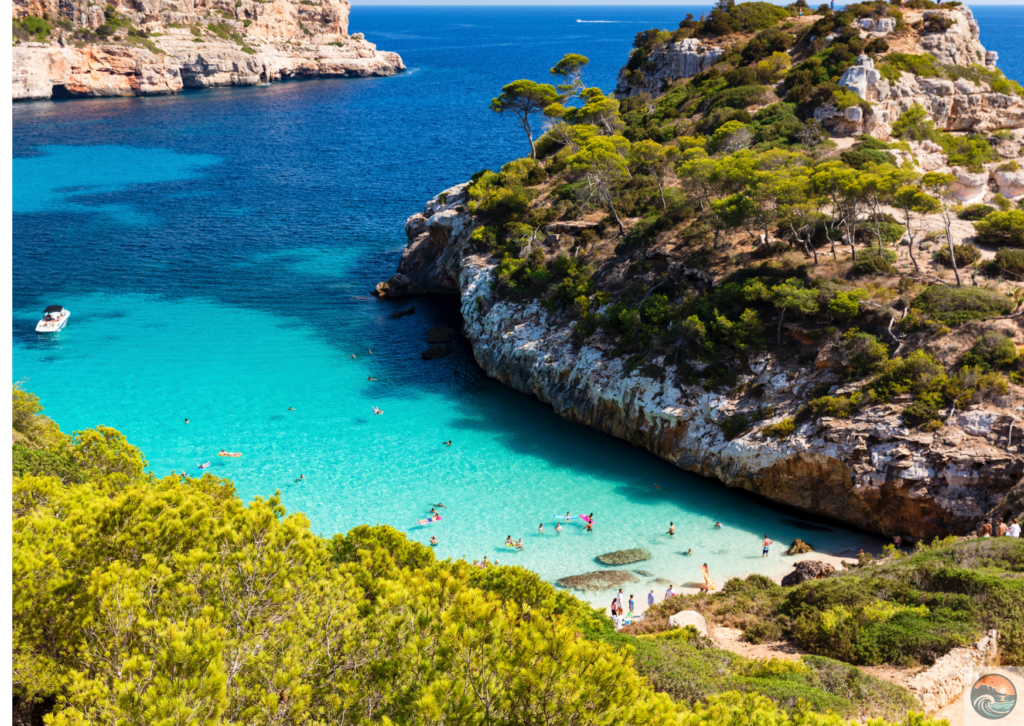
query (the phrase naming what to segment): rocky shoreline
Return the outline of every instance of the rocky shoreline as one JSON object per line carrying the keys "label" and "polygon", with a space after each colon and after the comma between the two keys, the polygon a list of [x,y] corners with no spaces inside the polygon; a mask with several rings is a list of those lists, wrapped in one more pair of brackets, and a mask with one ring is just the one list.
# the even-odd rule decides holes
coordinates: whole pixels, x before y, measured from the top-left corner
{"label": "rocky shoreline", "polygon": [[[16,101],[51,99],[170,95],[191,88],[258,85],[292,79],[390,76],[406,69],[398,53],[380,51],[360,33],[348,35],[348,2],[329,0],[316,6],[282,0],[271,2],[239,1],[230,13],[219,6],[205,6],[201,0],[184,13],[175,5],[159,3],[137,11],[136,6],[119,3],[52,24],[44,41],[26,40],[12,48],[12,98]],[[31,3],[14,7],[15,21],[47,12]],[[50,8],[48,18],[61,17],[61,8]]]}
{"label": "rocky shoreline", "polygon": [[[377,286],[376,294],[387,297],[428,292],[460,295],[464,329],[479,365],[493,378],[551,405],[557,414],[640,446],[681,468],[816,515],[829,517],[886,536],[900,535],[921,538],[967,533],[1003,499],[1010,487],[1024,476],[1024,461],[1009,435],[1019,401],[1007,400],[949,413],[941,430],[928,433],[906,427],[900,416],[905,404],[895,403],[864,409],[848,419],[824,418],[802,424],[788,439],[772,439],[753,429],[729,440],[719,424],[728,416],[772,406],[769,423],[792,417],[816,388],[837,380],[826,348],[815,363],[803,368],[780,363],[770,354],[760,354],[749,362],[753,373],[736,392],[721,394],[679,381],[678,368],[661,358],[628,371],[623,358],[614,356],[615,341],[600,334],[579,342],[569,321],[548,313],[540,304],[499,299],[491,283],[498,260],[475,246],[470,237],[479,222],[467,210],[467,184],[460,184],[439,194],[405,224],[409,241],[395,276]],[[555,233],[548,244],[563,244]],[[743,391],[758,390],[756,398]]]}

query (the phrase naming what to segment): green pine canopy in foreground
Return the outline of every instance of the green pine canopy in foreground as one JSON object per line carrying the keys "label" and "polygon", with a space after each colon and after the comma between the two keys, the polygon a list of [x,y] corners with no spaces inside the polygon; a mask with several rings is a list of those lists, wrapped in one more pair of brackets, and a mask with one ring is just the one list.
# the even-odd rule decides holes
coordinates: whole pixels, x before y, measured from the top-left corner
{"label": "green pine canopy in foreground", "polygon": [[207,474],[198,479],[147,474],[142,453],[115,430],[101,427],[66,437],[41,414],[37,398],[14,388],[13,597],[13,684],[16,706],[22,713],[52,709],[51,724],[320,723],[627,724],[843,724],[848,716],[888,714],[905,725],[931,723],[906,711],[914,702],[906,692],[825,657],[792,663],[750,661],[713,648],[689,630],[641,638],[614,632],[607,617],[519,567],[475,568],[462,561],[437,561],[431,551],[390,528],[361,526],[329,540],[314,536],[304,515],[286,513],[278,497],[241,503],[229,482]]}

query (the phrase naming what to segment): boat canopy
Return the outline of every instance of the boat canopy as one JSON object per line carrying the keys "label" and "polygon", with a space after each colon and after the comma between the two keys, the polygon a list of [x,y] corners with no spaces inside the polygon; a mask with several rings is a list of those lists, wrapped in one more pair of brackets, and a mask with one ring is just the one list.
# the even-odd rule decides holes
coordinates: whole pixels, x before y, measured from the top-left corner
{"label": "boat canopy", "polygon": [[58,313],[63,311],[63,307],[59,305],[49,305],[44,311],[44,313]]}

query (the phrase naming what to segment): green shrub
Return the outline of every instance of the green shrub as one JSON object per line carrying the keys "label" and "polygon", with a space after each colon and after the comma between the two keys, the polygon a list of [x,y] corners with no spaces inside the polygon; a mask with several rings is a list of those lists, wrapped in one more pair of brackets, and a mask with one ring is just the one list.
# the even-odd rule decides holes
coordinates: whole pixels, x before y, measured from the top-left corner
{"label": "green shrub", "polygon": [[44,42],[51,32],[52,28],[47,20],[40,17],[30,15],[20,19],[13,20],[13,37],[19,40],[24,40],[40,42]]}
{"label": "green shrub", "polygon": [[854,148],[840,153],[841,160],[849,166],[859,170],[864,169],[867,165],[895,164],[895,159],[892,155],[880,150],[872,149],[860,149]]}
{"label": "green shrub", "polygon": [[891,53],[885,56],[884,62],[891,67],[923,77],[941,77],[943,73],[942,65],[930,54],[915,55],[902,53]]}
{"label": "green shrub", "polygon": [[764,86],[747,85],[738,87],[725,89],[714,96],[710,102],[710,111],[725,107],[740,109],[750,106],[762,104],[766,97],[767,90]]}
{"label": "green shrub", "polygon": [[979,172],[983,170],[983,165],[995,159],[995,152],[986,138],[980,135],[957,135],[942,133],[935,133],[935,140],[942,146],[951,166],[963,166],[973,172]]}
{"label": "green shrub", "polygon": [[[922,141],[934,138],[936,134],[934,123],[930,118],[924,108],[915,103],[911,108],[901,114],[892,127],[892,135],[897,138],[907,140]],[[892,58],[892,55],[886,57]]]}
{"label": "green shrub", "polygon": [[959,219],[970,221],[975,221],[983,219],[997,210],[995,208],[981,203],[977,203],[966,206],[959,210],[957,214]]}
{"label": "green shrub", "polygon": [[876,248],[859,251],[851,271],[855,276],[874,275],[888,275],[896,273],[893,264],[898,256],[892,251],[883,249],[880,253]]}
{"label": "green shrub", "polygon": [[998,331],[986,331],[978,339],[972,347],[961,359],[961,363],[965,365],[980,366],[987,370],[992,368],[1005,369],[1015,364],[1018,360],[1017,347],[1013,339]]}
{"label": "green shrub", "polygon": [[789,12],[785,9],[769,3],[757,1],[740,3],[727,8],[723,7],[724,3],[711,10],[706,19],[701,25],[699,32],[703,37],[716,37],[739,32],[753,32],[774,26],[779,20],[789,17]]}
{"label": "green shrub", "polygon": [[845,336],[845,347],[848,360],[853,370],[857,375],[862,376],[876,372],[882,368],[889,357],[888,347],[873,335],[862,332],[853,332]]}
{"label": "green shrub", "polygon": [[742,413],[738,413],[725,418],[718,423],[727,441],[732,440],[750,428],[752,422],[749,416]]}
{"label": "green shrub", "polygon": [[756,658],[737,662],[733,667],[733,675],[757,678],[764,677],[769,677],[787,674],[800,674],[805,673],[809,670],[806,664],[800,660],[791,660],[775,658],[767,658],[763,659]]}
{"label": "green shrub", "polygon": [[979,320],[1009,314],[1014,308],[1014,302],[1009,298],[996,292],[978,287],[957,287],[941,285],[936,285],[928,288],[912,301],[912,306],[932,316],[932,318],[946,325],[957,325],[970,320]]}
{"label": "green shrub", "polygon": [[1014,210],[1006,212],[995,212],[976,222],[975,223],[979,241],[986,245],[999,246],[1024,247],[1024,210]]}
{"label": "green shrub", "polygon": [[808,403],[805,409],[805,415],[814,418],[826,416],[845,419],[850,417],[858,410],[863,398],[862,394],[856,392],[851,394],[842,396],[832,396],[828,395],[813,399]]}
{"label": "green shrub", "polygon": [[[953,246],[955,263],[957,268],[961,268],[969,266],[981,258],[981,253],[975,245],[967,244],[958,244]],[[938,247],[935,253],[935,258],[937,262],[947,267],[952,267],[948,244]]]}
{"label": "green shrub", "polygon": [[782,439],[787,438],[793,434],[796,430],[796,423],[794,419],[790,417],[775,423],[767,425],[761,430],[764,435],[768,437]]}
{"label": "green shrub", "polygon": [[1018,249],[1002,248],[997,251],[994,259],[989,265],[990,274],[994,276],[1002,276],[1012,280],[1024,281],[1024,250]]}

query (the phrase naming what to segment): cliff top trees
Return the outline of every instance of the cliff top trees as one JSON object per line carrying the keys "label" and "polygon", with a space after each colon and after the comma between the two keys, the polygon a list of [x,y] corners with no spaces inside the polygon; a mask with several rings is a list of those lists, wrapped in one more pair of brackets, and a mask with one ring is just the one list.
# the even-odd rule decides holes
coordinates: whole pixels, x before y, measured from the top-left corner
{"label": "cliff top trees", "polygon": [[576,95],[585,87],[582,80],[582,71],[589,63],[589,58],[579,54],[571,53],[565,55],[550,71],[551,75],[569,80],[567,84],[559,85],[558,90],[570,96]]}
{"label": "cliff top trees", "polygon": [[530,120],[532,116],[542,111],[547,107],[559,100],[559,95],[556,89],[551,84],[542,84],[529,80],[521,79],[506,85],[502,88],[502,93],[491,101],[490,108],[497,113],[511,113],[517,118],[528,137],[531,151],[530,158],[536,158],[536,150]]}
{"label": "cliff top trees", "polygon": [[612,186],[629,175],[624,155],[630,148],[629,141],[622,137],[595,136],[584,143],[580,151],[570,157],[568,163],[573,172],[583,180],[590,195],[598,197],[608,207],[618,226],[621,234],[625,233],[624,226],[615,208]]}
{"label": "cliff top trees", "polygon": [[668,207],[663,193],[666,176],[680,158],[680,153],[677,147],[667,147],[650,140],[642,140],[633,145],[629,153],[630,160],[638,171],[649,173],[656,180],[663,209]]}

